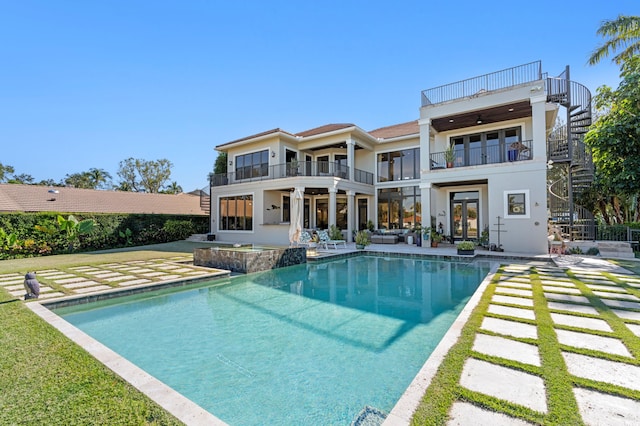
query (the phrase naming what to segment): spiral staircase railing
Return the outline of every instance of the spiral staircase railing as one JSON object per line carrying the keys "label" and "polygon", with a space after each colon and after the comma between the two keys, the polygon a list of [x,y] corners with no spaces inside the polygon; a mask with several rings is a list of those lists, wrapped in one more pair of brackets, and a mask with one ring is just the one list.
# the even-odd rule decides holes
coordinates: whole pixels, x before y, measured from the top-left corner
{"label": "spiral staircase railing", "polygon": [[591,185],[594,178],[594,169],[590,152],[583,139],[592,122],[591,93],[586,87],[569,79],[569,66],[561,75],[554,78],[550,77],[546,79],[547,100],[563,106],[566,110],[566,123],[561,129],[556,129],[548,139],[548,160],[553,163],[553,167],[566,167],[565,176],[551,183],[548,192],[550,221],[572,240],[593,240],[595,236],[595,223],[593,213],[575,202]]}

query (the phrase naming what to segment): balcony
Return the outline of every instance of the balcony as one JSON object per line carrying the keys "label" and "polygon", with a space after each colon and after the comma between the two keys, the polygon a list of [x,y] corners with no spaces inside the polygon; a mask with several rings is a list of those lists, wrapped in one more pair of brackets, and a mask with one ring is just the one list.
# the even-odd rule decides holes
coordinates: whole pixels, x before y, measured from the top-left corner
{"label": "balcony", "polygon": [[[211,186],[223,186],[233,184],[297,177],[336,177],[344,179],[349,179],[349,167],[343,164],[337,162],[315,161],[305,161],[303,162],[294,162],[284,163],[268,166],[264,166],[246,167],[241,171],[209,175]],[[373,185],[373,173],[358,169],[354,169],[354,181],[367,184]]]}
{"label": "balcony", "polygon": [[457,99],[476,96],[485,92],[503,89],[539,80],[546,78],[541,69],[541,60],[530,63],[487,74],[422,91],[422,106],[433,105]]}
{"label": "balcony", "polygon": [[[463,147],[461,144],[456,146],[454,162],[448,167],[459,167],[474,166],[531,160],[533,157],[533,140],[528,140],[504,144],[482,147]],[[430,170],[436,170],[448,168],[445,155],[445,152],[436,152],[430,154]]]}

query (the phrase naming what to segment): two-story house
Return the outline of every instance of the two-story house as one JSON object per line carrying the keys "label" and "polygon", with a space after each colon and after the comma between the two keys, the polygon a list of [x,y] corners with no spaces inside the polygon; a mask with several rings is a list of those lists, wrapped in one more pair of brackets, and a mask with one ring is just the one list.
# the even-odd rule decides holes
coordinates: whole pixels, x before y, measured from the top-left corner
{"label": "two-story house", "polygon": [[[304,195],[301,221],[304,228],[326,229],[334,223],[348,236],[371,221],[377,229],[411,229],[417,224],[436,227],[453,240],[477,240],[484,230],[489,231],[490,242],[511,252],[540,253],[547,251],[547,224],[550,214],[546,177],[551,158],[571,164],[571,135],[552,146],[547,143],[561,108],[566,109],[568,119],[577,108],[568,101],[569,78],[550,79],[544,74],[539,61],[423,91],[419,119],[366,132],[355,124],[331,124],[298,133],[275,129],[219,145],[215,149],[228,155],[228,173],[211,175],[211,232],[226,241],[280,244],[289,244],[288,228],[291,217],[291,196],[297,188]],[[563,217],[575,217],[573,209]],[[572,197],[559,196],[564,201]]]}

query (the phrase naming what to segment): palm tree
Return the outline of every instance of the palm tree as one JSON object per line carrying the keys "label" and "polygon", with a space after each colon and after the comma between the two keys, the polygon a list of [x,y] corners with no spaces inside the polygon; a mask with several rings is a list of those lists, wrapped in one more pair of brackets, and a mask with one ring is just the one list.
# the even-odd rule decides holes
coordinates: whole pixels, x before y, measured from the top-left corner
{"label": "palm tree", "polygon": [[91,168],[88,172],[88,176],[92,184],[94,189],[100,188],[106,185],[112,178],[108,172],[103,169]]}
{"label": "palm tree", "polygon": [[603,21],[596,33],[602,36],[610,38],[593,52],[588,61],[589,65],[594,65],[600,62],[600,60],[612,53],[621,50],[612,60],[618,65],[630,59],[635,55],[640,53],[640,16],[627,16],[619,15],[616,19]]}

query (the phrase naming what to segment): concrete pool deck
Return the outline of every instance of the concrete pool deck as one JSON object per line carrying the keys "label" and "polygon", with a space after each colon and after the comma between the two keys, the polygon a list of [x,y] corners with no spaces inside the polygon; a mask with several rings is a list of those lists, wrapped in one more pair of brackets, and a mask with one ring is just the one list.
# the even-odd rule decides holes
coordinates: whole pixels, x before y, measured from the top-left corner
{"label": "concrete pool deck", "polygon": [[[475,333],[474,352],[485,356],[467,358],[458,385],[473,392],[506,401],[543,414],[548,411],[544,376],[511,368],[508,361],[536,367],[543,362],[536,344],[537,334],[536,311],[545,310],[551,313],[558,344],[569,373],[568,380],[589,379],[613,388],[626,389],[640,396],[640,355],[631,350],[609,330],[621,324],[629,330],[627,339],[640,339],[640,277],[602,259],[565,256],[555,259],[559,265],[551,263],[548,255],[541,256],[477,251],[478,258],[495,260],[495,266],[385,421],[384,425],[407,425],[442,361],[456,342],[470,315],[484,295],[500,265],[504,265],[480,327]],[[220,420],[138,369],[88,337],[73,334],[64,324],[53,325],[59,329],[186,424],[224,424]],[[573,386],[574,396],[585,424],[640,424],[640,399],[626,398],[594,388]],[[448,425],[480,424],[503,425],[531,424],[495,410],[491,411],[465,401],[456,401],[450,409]],[[366,250],[377,254],[392,253],[434,256],[438,258],[457,258],[455,247],[424,248],[403,244],[390,245],[370,245]],[[315,259],[327,259],[337,256],[347,256],[356,251],[351,243],[346,249],[329,249],[319,251]],[[77,296],[112,291],[113,285],[106,289],[96,285],[67,287]],[[14,277],[1,275],[0,284],[17,297],[24,293],[20,279],[20,290]],[[39,303],[30,302],[26,305],[49,322],[56,323],[58,317]],[[114,278],[104,275],[116,272],[111,264],[102,270],[78,270],[78,277],[85,277],[91,271],[99,279]],[[149,265],[127,265],[135,267],[133,275],[160,272]],[[542,286],[545,301],[541,305],[532,298],[533,286]],[[574,284],[567,272],[584,283],[591,294]],[[176,258],[167,262],[171,268],[177,263],[189,260]],[[617,323],[602,313],[603,309],[615,314]],[[52,275],[73,285],[73,277],[60,278],[61,274]],[[532,282],[532,268],[540,277],[539,281]],[[51,300],[70,296],[61,294],[49,296]],[[46,298],[53,291],[43,291],[42,297]],[[594,307],[593,297],[603,303]],[[154,269],[148,273],[135,268]],[[103,359],[94,354],[96,346]],[[220,276],[225,271],[217,271],[213,276]]]}

